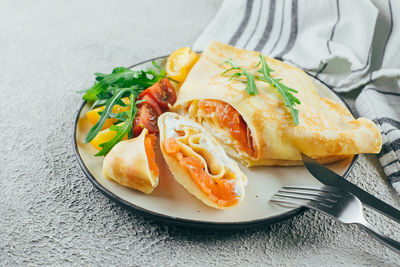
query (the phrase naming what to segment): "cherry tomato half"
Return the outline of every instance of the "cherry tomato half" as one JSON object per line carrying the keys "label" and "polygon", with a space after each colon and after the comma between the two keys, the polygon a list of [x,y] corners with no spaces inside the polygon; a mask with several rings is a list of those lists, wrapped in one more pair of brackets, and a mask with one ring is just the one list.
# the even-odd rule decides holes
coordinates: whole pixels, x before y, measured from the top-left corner
{"label": "cherry tomato half", "polygon": [[149,95],[144,95],[139,99],[144,100],[146,101],[138,105],[140,106],[146,104],[155,112],[157,116],[160,116],[163,112],[162,110],[156,101]]}
{"label": "cherry tomato half", "polygon": [[138,97],[142,98],[146,95],[148,95],[152,97],[157,103],[162,110],[165,111],[169,110],[169,104],[172,105],[174,104],[177,98],[176,93],[174,88],[168,79],[169,78],[164,78],[159,82],[144,90]]}
{"label": "cherry tomato half", "polygon": [[157,121],[158,117],[156,112],[147,104],[143,102],[138,108],[137,114],[135,118],[133,123],[132,134],[133,137],[140,135],[140,134],[144,128],[147,128],[150,134],[157,133],[158,133]]}

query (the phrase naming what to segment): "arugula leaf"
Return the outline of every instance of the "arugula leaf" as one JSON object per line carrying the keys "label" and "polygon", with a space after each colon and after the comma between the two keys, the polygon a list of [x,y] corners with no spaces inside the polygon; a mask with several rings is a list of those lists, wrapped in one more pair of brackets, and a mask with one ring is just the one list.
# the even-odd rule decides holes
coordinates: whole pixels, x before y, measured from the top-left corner
{"label": "arugula leaf", "polygon": [[230,60],[227,60],[223,63],[226,63],[232,66],[232,67],[224,71],[221,75],[222,76],[226,74],[228,72],[234,70],[240,70],[240,72],[236,72],[232,74],[229,80],[231,80],[236,77],[246,76],[247,85],[245,89],[246,92],[250,95],[256,95],[258,94],[258,90],[255,83],[255,76],[246,70],[242,68],[237,66]]}
{"label": "arugula leaf", "polygon": [[257,77],[259,80],[264,81],[275,87],[282,96],[284,100],[286,107],[288,107],[292,115],[295,125],[298,125],[299,123],[298,115],[298,111],[295,107],[296,104],[300,104],[300,100],[293,95],[292,92],[294,93],[298,93],[298,91],[294,89],[288,87],[280,82],[282,80],[271,77],[270,73],[274,71],[268,66],[268,65],[264,57],[260,54],[261,70],[257,71],[263,75],[261,77]]}
{"label": "arugula leaf", "polygon": [[[96,124],[88,132],[84,141],[86,143],[91,142],[101,130],[106,120],[110,118],[116,119],[116,122],[108,129],[117,133],[111,140],[99,145],[102,149],[94,156],[104,156],[119,142],[127,135],[131,139],[132,133],[133,122],[137,112],[137,105],[144,100],[137,100],[142,91],[158,82],[166,76],[166,72],[158,65],[153,61],[152,66],[145,70],[133,70],[123,67],[114,68],[111,74],[95,73],[96,81],[93,87],[79,92],[84,94],[83,99],[92,104],[91,109],[104,105],[104,110],[98,113],[100,116]],[[114,105],[119,105],[123,107],[129,106],[129,110],[115,114],[112,112]],[[125,104],[122,100],[122,98],[129,96],[130,100],[129,104]]]}
{"label": "arugula leaf", "polygon": [[126,68],[125,69],[121,68],[115,68],[111,74],[104,74],[96,73],[97,78],[95,79],[99,81],[92,87],[93,88],[88,89],[83,97],[83,99],[89,102],[93,102],[97,100],[100,93],[105,91],[109,89],[107,88],[112,85],[117,83],[119,81],[131,80],[132,76],[136,74],[132,71]]}
{"label": "arugula leaf", "polygon": [[[138,95],[138,93],[135,86],[133,86],[128,88],[124,88],[116,92],[111,98],[106,101],[104,110],[101,112],[100,117],[96,124],[92,127],[86,136],[85,141],[85,143],[88,143],[94,139],[102,128],[106,120],[111,117],[113,106],[119,103],[120,103],[120,99],[128,92],[132,94]],[[131,101],[130,104],[131,106]]]}
{"label": "arugula leaf", "polygon": [[246,92],[250,95],[256,95],[258,94],[258,90],[255,83],[255,76],[252,74],[246,71],[244,74],[246,78],[247,82]]}
{"label": "arugula leaf", "polygon": [[250,95],[258,95],[258,90],[255,83],[255,79],[266,82],[276,88],[283,98],[285,103],[285,106],[289,108],[294,122],[297,126],[299,122],[298,115],[298,111],[295,107],[296,104],[300,104],[300,100],[291,93],[298,93],[298,91],[285,85],[281,83],[281,79],[271,77],[272,70],[267,63],[264,57],[260,53],[260,62],[254,67],[258,67],[261,63],[261,67],[258,72],[262,74],[262,76],[257,76],[242,68],[237,66],[231,60],[227,60],[222,64],[227,63],[232,67],[224,71],[221,75],[222,76],[229,72],[233,70],[240,70],[232,74],[229,80],[231,80],[236,77],[245,76],[247,85],[245,91]]}
{"label": "arugula leaf", "polygon": [[129,110],[124,112],[119,113],[118,116],[123,122],[117,125],[112,125],[109,129],[116,132],[116,135],[110,140],[106,142],[99,145],[102,149],[94,156],[103,156],[107,155],[110,150],[118,143],[123,139],[125,135],[131,136],[131,132],[133,121],[137,113],[137,109],[135,100],[137,96],[136,91],[130,90],[131,94],[130,95]]}
{"label": "arugula leaf", "polygon": [[152,61],[152,64],[154,68],[148,68],[147,71],[154,76],[154,77],[159,76],[165,77],[166,76],[166,72],[165,69],[162,69],[161,66],[160,66],[154,61]]}
{"label": "arugula leaf", "polygon": [[154,61],[152,63],[154,67],[149,69],[145,71],[141,70],[133,70],[124,67],[120,67],[114,68],[111,74],[95,73],[97,83],[95,83],[93,87],[85,91],[85,96],[84,94],[83,99],[89,102],[94,102],[97,100],[111,98],[109,93],[110,87],[117,88],[126,88],[135,85],[140,89],[143,90],[159,81],[167,75]]}

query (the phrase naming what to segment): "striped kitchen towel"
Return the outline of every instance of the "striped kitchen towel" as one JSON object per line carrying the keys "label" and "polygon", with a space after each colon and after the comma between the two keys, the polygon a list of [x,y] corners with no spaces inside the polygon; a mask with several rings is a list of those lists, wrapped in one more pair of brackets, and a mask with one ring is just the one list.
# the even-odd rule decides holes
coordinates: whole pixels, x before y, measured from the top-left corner
{"label": "striped kitchen towel", "polygon": [[372,83],[367,85],[362,91],[356,101],[356,107],[360,115],[373,119],[381,131],[383,144],[382,149],[378,155],[378,158],[389,181],[396,191],[400,193],[400,80],[394,81],[394,79],[381,78]]}
{"label": "striped kitchen towel", "polygon": [[364,88],[355,102],[360,115],[374,120],[380,128],[384,143],[382,151],[378,156],[386,174],[393,187],[400,193],[400,88],[399,84],[400,68],[400,6],[400,0],[326,0],[322,1],[308,0],[225,0],[213,19],[193,45],[193,50],[202,50],[210,40],[216,40],[238,47],[258,51],[299,67],[320,79],[338,92],[345,92],[358,88]]}

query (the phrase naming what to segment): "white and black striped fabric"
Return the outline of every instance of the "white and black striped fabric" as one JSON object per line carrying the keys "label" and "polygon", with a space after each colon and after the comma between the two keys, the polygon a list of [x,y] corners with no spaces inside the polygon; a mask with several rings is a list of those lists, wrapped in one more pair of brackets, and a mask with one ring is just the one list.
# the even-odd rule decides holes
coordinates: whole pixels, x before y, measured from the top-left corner
{"label": "white and black striped fabric", "polygon": [[356,101],[356,107],[360,115],[373,119],[380,130],[382,135],[383,144],[381,152],[377,155],[379,160],[388,179],[396,191],[400,193],[400,113],[400,80],[395,81],[391,78],[381,78],[372,83],[367,85],[362,91]]}
{"label": "white and black striped fabric", "polygon": [[363,88],[356,102],[356,107],[360,115],[374,120],[381,129],[384,143],[383,148],[378,157],[391,184],[400,193],[400,88],[399,84],[400,68],[400,0],[326,0],[322,1],[306,0],[225,0],[214,18],[194,43],[193,50],[203,50],[210,40],[217,40],[238,47],[259,51],[297,66],[316,76],[338,92],[346,92],[358,88]]}

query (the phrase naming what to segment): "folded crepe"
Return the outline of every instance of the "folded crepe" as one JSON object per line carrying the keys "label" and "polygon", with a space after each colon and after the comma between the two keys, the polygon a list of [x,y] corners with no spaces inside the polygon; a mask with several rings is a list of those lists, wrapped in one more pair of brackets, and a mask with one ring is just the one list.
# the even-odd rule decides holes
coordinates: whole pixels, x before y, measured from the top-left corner
{"label": "folded crepe", "polygon": [[204,126],[224,147],[227,153],[241,161],[245,166],[266,165],[301,165],[301,152],[323,163],[333,162],[360,153],[378,153],[381,148],[381,136],[375,124],[366,118],[355,119],[345,107],[335,101],[319,96],[310,77],[300,69],[275,59],[264,56],[268,64],[273,71],[270,76],[282,79],[281,83],[298,91],[294,95],[302,102],[295,107],[299,110],[299,124],[295,125],[289,109],[285,105],[283,98],[274,87],[265,82],[256,80],[256,85],[259,91],[259,95],[250,95],[245,91],[246,85],[246,80],[235,78],[229,81],[230,75],[220,75],[231,66],[223,63],[229,59],[241,68],[251,69],[254,74],[261,67],[257,66],[260,59],[258,52],[239,49],[234,47],[217,42],[211,42],[193,67],[180,89],[178,98],[173,110],[191,118]]}
{"label": "folded crepe", "polygon": [[175,113],[165,113],[159,117],[158,122],[160,133],[160,147],[165,160],[169,167],[176,181],[197,198],[207,205],[214,208],[223,209],[229,208],[237,205],[244,197],[244,187],[247,183],[247,178],[241,171],[236,163],[226,155],[221,145],[200,125],[193,121],[186,118],[182,117]]}
{"label": "folded crepe", "polygon": [[156,163],[155,158],[154,146],[156,137],[149,134],[147,129],[145,128],[140,135],[132,139],[119,142],[118,144],[114,146],[104,159],[103,164],[103,172],[105,177],[118,183],[124,186],[139,190],[149,195],[157,186],[159,182],[159,169]]}

